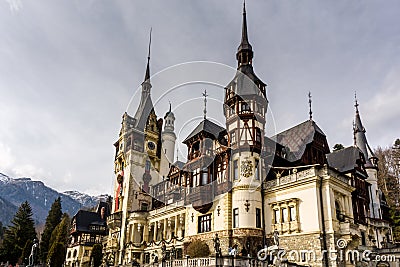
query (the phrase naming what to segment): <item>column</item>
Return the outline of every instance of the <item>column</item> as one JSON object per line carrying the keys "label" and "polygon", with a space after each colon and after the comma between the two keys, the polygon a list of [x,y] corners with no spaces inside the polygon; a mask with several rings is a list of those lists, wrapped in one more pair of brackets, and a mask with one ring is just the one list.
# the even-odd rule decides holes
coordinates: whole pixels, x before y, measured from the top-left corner
{"label": "column", "polygon": [[128,242],[129,241],[133,242],[134,240],[134,234],[135,228],[135,224],[129,224],[129,234],[130,234],[128,238]]}
{"label": "column", "polygon": [[173,217],[175,218],[174,233],[175,236],[178,236],[178,216],[176,215]]}
{"label": "column", "polygon": [[146,242],[148,242],[149,232],[148,224],[144,224],[143,227],[143,240]]}
{"label": "column", "polygon": [[164,219],[163,222],[163,238],[166,239],[167,227],[167,219]]}
{"label": "column", "polygon": [[153,231],[154,229],[153,234],[153,240],[156,241],[157,233],[158,229],[156,228],[158,228],[157,224],[159,223],[155,222],[154,223],[153,228],[154,226]]}

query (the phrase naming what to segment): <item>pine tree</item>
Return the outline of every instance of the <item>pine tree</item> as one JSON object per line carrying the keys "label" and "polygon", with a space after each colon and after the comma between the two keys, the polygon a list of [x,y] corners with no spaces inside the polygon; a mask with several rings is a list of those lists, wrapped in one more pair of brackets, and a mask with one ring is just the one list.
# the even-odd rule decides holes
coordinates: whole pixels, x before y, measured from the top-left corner
{"label": "pine tree", "polygon": [[61,267],[65,259],[68,240],[68,232],[70,224],[70,219],[68,215],[64,213],[62,221],[56,226],[51,235],[49,242],[49,249],[47,257],[46,263],[50,263],[50,266],[55,267]]}
{"label": "pine tree", "polygon": [[102,246],[99,244],[95,244],[92,249],[91,257],[93,261],[93,266],[95,267],[99,267],[101,265],[103,256],[102,250]]}
{"label": "pine tree", "polygon": [[4,232],[5,228],[4,228],[2,223],[0,220],[0,245],[1,243],[1,242],[4,236]]}
{"label": "pine tree", "polygon": [[0,261],[9,261],[13,265],[19,261],[22,263],[23,259],[21,259],[22,254],[27,242],[32,241],[36,238],[36,234],[34,226],[34,222],[32,218],[32,211],[31,207],[27,201],[22,203],[11,222],[11,225],[6,229],[3,242],[0,248]]}
{"label": "pine tree", "polygon": [[47,257],[48,251],[50,247],[49,243],[50,241],[51,235],[55,228],[61,221],[62,214],[61,199],[59,196],[54,202],[51,207],[48,214],[42,236],[41,235],[40,250],[40,258],[42,262],[45,262]]}

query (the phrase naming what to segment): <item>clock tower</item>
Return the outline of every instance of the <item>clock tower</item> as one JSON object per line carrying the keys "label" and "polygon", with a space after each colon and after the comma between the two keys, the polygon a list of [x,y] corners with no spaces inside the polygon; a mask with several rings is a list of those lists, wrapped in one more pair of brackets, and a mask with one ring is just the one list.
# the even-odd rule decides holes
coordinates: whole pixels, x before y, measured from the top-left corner
{"label": "clock tower", "polygon": [[236,74],[232,81],[225,87],[224,113],[226,120],[226,127],[229,137],[229,142],[231,150],[230,167],[230,175],[232,183],[232,199],[231,208],[232,216],[231,224],[233,235],[248,241],[250,237],[253,238],[250,242],[261,242],[257,238],[257,234],[262,238],[262,214],[261,185],[264,176],[263,169],[264,164],[261,155],[264,144],[264,131],[266,120],[266,114],[268,103],[266,96],[266,84],[258,78],[253,69],[253,52],[252,47],[248,40],[246,13],[245,5],[243,5],[243,13],[242,32],[241,41],[236,54],[238,65]]}

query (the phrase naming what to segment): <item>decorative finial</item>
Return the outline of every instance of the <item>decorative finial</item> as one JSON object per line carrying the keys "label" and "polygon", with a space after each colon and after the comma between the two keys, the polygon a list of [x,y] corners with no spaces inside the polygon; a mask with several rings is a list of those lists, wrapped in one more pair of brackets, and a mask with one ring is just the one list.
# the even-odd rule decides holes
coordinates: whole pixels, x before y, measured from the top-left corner
{"label": "decorative finial", "polygon": [[358,112],[358,106],[359,106],[356,92],[355,90],[355,104],[356,112]]}
{"label": "decorative finial", "polygon": [[310,90],[308,94],[309,102],[309,119],[312,120],[312,96]]}
{"label": "decorative finial", "polygon": [[208,97],[206,89],[202,95],[204,96],[204,112],[203,110],[204,114],[204,119],[206,119],[207,107],[207,95]]}
{"label": "decorative finial", "polygon": [[148,52],[146,72],[145,77],[145,81],[149,81],[150,79],[150,66],[149,68],[150,55],[151,41],[152,27],[150,30],[150,36],[149,41]]}
{"label": "decorative finial", "polygon": [[178,155],[179,151],[177,147],[176,152],[176,160],[177,162],[179,158]]}
{"label": "decorative finial", "polygon": [[171,102],[169,100],[169,113],[171,113]]}

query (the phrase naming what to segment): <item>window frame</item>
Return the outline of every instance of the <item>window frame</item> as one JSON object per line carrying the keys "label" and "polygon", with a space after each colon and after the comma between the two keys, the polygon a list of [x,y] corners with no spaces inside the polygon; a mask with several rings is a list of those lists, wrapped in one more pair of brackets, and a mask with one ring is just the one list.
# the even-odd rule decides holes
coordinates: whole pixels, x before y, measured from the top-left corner
{"label": "window frame", "polygon": [[211,212],[210,214],[206,214],[198,217],[198,233],[202,233],[211,232],[211,219],[212,221]]}
{"label": "window frame", "polygon": [[232,225],[233,228],[238,228],[239,226],[239,208],[234,208],[232,212],[233,216],[232,217],[233,220]]}
{"label": "window frame", "polygon": [[239,179],[239,164],[238,159],[237,159],[233,161],[233,180],[235,180],[235,181]]}
{"label": "window frame", "polygon": [[261,217],[261,210],[260,208],[256,208],[256,228],[261,228],[261,220],[262,222]]}

